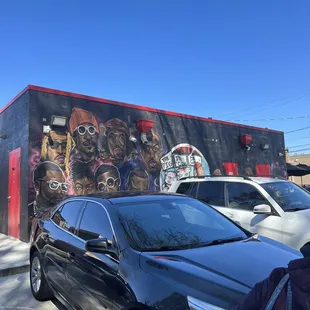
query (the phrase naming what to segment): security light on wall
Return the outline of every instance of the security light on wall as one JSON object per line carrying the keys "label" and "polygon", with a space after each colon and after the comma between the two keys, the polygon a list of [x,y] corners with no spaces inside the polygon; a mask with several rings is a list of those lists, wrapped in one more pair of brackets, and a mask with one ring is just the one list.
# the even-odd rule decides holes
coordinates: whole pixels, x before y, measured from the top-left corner
{"label": "security light on wall", "polygon": [[53,115],[51,121],[51,126],[63,127],[66,126],[67,119],[66,117]]}
{"label": "security light on wall", "polygon": [[43,132],[44,134],[48,134],[51,130],[50,126],[48,125],[43,125]]}
{"label": "security light on wall", "polygon": [[260,147],[261,147],[262,150],[268,150],[270,146],[268,143],[261,143]]}

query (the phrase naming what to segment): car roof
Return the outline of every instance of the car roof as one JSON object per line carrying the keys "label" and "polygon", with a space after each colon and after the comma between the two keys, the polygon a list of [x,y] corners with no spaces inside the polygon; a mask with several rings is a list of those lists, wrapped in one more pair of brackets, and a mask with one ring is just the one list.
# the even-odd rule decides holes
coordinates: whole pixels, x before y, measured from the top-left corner
{"label": "car roof", "polygon": [[261,177],[250,177],[250,179],[251,179],[255,182],[259,184],[269,183],[282,182],[288,182],[288,180],[279,179],[275,178]]}
{"label": "car roof", "polygon": [[251,181],[260,184],[272,183],[279,182],[288,182],[288,180],[279,179],[275,178],[267,177],[261,177],[241,176],[208,176],[206,177],[200,177],[194,178],[196,177],[191,177],[184,179],[179,180],[180,183],[185,182],[194,182],[215,181],[226,181],[235,182],[239,181],[240,182],[247,181]]}
{"label": "car roof", "polygon": [[160,199],[160,200],[171,199],[172,196],[174,199],[185,198],[189,197],[181,194],[174,193],[152,192],[139,192],[119,191],[121,192],[107,193],[98,193],[85,196],[79,196],[79,199],[93,199],[97,201],[103,200],[108,200],[111,204],[115,205],[125,203],[129,203],[147,201],[152,201]]}

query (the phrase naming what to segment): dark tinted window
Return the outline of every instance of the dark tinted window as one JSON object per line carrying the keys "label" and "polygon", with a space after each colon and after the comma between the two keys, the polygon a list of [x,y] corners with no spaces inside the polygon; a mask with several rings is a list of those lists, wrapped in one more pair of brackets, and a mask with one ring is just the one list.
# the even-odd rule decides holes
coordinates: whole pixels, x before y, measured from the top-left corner
{"label": "dark tinted window", "polygon": [[197,182],[185,182],[180,184],[177,190],[177,193],[186,195],[196,197],[197,191]]}
{"label": "dark tinted window", "polygon": [[191,248],[205,246],[218,239],[242,238],[247,238],[246,234],[235,225],[214,209],[195,199],[185,197],[181,199],[169,199],[159,200],[137,203],[130,203],[119,206],[118,212],[121,224],[132,247],[138,250],[166,250],[161,247],[168,247],[167,250],[171,249]]}
{"label": "dark tinted window", "polygon": [[198,196],[197,198],[202,201],[211,205],[218,206],[225,206],[224,191],[224,182],[216,181],[208,181],[204,182],[200,182],[199,185]]}
{"label": "dark tinted window", "polygon": [[81,201],[72,201],[67,203],[59,209],[57,210],[52,219],[56,224],[64,229],[69,231],[72,233],[74,233],[77,223],[78,217],[79,217],[83,202]]}
{"label": "dark tinted window", "polygon": [[269,203],[254,186],[245,183],[241,183],[230,182],[227,183],[228,199],[230,208],[234,208],[252,211],[254,207],[260,204],[269,204]]}
{"label": "dark tinted window", "polygon": [[110,224],[109,219],[106,212],[99,204],[88,202],[83,214],[78,232],[79,237],[85,240],[89,240],[99,238],[106,238],[111,246],[115,247],[115,241],[111,225]]}

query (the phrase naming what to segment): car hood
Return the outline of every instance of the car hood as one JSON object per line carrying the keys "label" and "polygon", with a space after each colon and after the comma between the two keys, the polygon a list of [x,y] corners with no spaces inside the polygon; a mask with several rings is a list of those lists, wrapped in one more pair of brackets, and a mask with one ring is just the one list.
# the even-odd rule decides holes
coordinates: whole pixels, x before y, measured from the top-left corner
{"label": "car hood", "polygon": [[193,249],[164,252],[142,252],[140,256],[140,265],[143,270],[173,285],[187,285],[191,288],[197,286],[206,287],[207,282],[217,283],[220,286],[225,286],[235,290],[247,292],[251,288],[258,282],[269,276],[270,272],[277,267],[286,267],[291,260],[297,259],[302,257],[301,253],[293,249],[268,238],[260,236],[242,241]]}
{"label": "car hood", "polygon": [[306,210],[302,210],[293,212],[287,212],[291,217],[292,215],[298,217],[303,216],[309,219],[310,219],[310,209],[304,209]]}

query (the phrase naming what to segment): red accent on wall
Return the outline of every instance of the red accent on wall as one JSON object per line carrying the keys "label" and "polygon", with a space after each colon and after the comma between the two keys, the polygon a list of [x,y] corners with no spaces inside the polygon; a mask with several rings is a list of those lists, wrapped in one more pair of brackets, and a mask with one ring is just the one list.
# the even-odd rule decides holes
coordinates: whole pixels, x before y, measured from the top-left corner
{"label": "red accent on wall", "polygon": [[138,120],[137,123],[137,128],[140,133],[148,133],[152,130],[153,126],[153,120]]}
{"label": "red accent on wall", "polygon": [[8,192],[8,235],[12,236],[19,239],[20,237],[20,157],[21,149],[19,148],[14,150],[9,153],[9,169]]}
{"label": "red accent on wall", "polygon": [[68,96],[74,98],[88,100],[105,104],[111,104],[144,111],[163,114],[173,116],[190,119],[194,119],[211,123],[215,123],[237,127],[268,132],[283,134],[283,132],[275,130],[239,124],[223,121],[217,120],[210,118],[199,117],[185,114],[152,108],[147,107],[133,104],[129,104],[100,98],[84,95],[58,90],[37,86],[29,85],[3,108],[0,110],[0,114],[25,92],[28,90],[43,92],[57,95]]}
{"label": "red accent on wall", "polygon": [[236,175],[237,177],[238,173],[238,167],[237,163],[229,162],[223,162],[223,165],[225,169],[226,173],[226,175]]}
{"label": "red accent on wall", "polygon": [[259,176],[270,176],[271,174],[270,169],[270,165],[268,164],[257,164],[256,167],[256,175]]}
{"label": "red accent on wall", "polygon": [[252,142],[252,136],[248,134],[243,134],[245,135],[241,135],[240,138],[240,139],[242,146],[247,146],[251,144]]}

